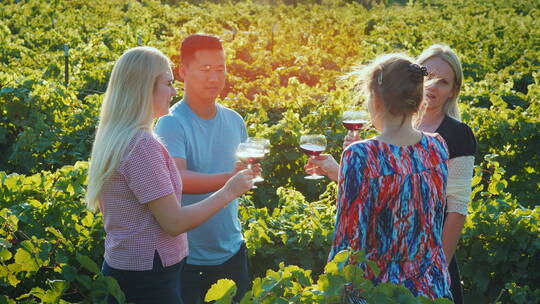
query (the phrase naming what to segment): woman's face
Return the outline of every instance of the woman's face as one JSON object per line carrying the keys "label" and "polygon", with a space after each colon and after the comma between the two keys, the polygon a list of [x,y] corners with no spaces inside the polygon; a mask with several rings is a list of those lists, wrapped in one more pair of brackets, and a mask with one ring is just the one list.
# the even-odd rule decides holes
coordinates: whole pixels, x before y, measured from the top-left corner
{"label": "woman's face", "polygon": [[168,71],[159,75],[156,80],[153,91],[153,108],[154,118],[158,118],[162,116],[167,114],[169,109],[170,103],[172,99],[176,94],[176,90],[173,86],[173,78],[172,74],[169,69]]}
{"label": "woman's face", "polygon": [[438,56],[433,56],[422,64],[427,68],[428,74],[428,78],[425,85],[424,98],[426,105],[426,112],[442,112],[445,105],[448,100],[454,97],[455,91],[455,73],[449,64]]}

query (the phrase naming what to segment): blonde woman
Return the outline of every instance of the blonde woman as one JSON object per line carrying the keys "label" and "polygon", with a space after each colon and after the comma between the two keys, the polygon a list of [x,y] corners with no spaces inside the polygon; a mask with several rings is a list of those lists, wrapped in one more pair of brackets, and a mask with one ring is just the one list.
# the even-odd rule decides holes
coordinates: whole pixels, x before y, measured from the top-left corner
{"label": "blonde woman", "polygon": [[[170,102],[176,91],[172,84],[173,80],[170,60],[157,49],[148,47],[138,47],[129,50],[122,55],[114,66],[103,102],[97,132],[92,151],[86,200],[88,208],[102,211],[106,233],[104,263],[102,273],[116,278],[128,302],[143,303],[182,303],[180,295],[180,273],[188,252],[188,246],[185,232],[203,223],[232,200],[250,189],[254,173],[250,170],[242,170],[229,179],[223,187],[205,200],[186,207],[181,206],[182,183],[176,165],[165,148],[152,134],[153,120],[167,113]],[[116,302],[109,296],[109,303]]]}
{"label": "blonde woman", "polygon": [[476,141],[471,128],[460,120],[460,114],[458,106],[458,99],[463,80],[462,66],[457,55],[450,47],[440,44],[435,44],[426,49],[418,58],[418,62],[422,64],[427,68],[428,74],[426,85],[424,101],[424,112],[418,126],[420,130],[439,133],[445,140],[449,149],[449,177],[447,189],[447,204],[445,220],[443,231],[443,247],[447,260],[450,261],[449,268],[452,284],[451,288],[455,303],[463,303],[460,277],[456,259],[454,255],[468,211],[468,203],[471,192],[471,186],[476,148]]}

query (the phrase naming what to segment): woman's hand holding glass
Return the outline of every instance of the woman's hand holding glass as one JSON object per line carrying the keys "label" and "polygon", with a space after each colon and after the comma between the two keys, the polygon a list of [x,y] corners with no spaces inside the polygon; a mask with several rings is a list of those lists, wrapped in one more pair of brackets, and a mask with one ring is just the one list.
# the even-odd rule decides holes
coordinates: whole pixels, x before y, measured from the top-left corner
{"label": "woman's hand holding glass", "polygon": [[338,180],[339,170],[339,165],[332,155],[326,154],[322,154],[315,157],[308,158],[308,162],[304,167],[306,173],[311,174],[318,174],[327,176],[330,180],[336,181]]}
{"label": "woman's hand holding glass", "polygon": [[[320,155],[326,148],[327,142],[325,136],[318,134],[313,135],[307,135],[301,136],[300,141],[300,149],[312,159]],[[305,176],[306,179],[320,179],[324,178],[324,176],[316,174],[317,173],[313,172],[309,176]]]}
{"label": "woman's hand holding glass", "polygon": [[353,133],[352,135],[356,136],[359,130],[363,128],[368,124],[369,120],[369,112],[362,110],[351,110],[343,112],[342,120],[343,126]]}
{"label": "woman's hand holding glass", "polygon": [[344,150],[351,144],[357,141],[361,140],[361,139],[358,133],[355,134],[351,131],[349,131],[345,137],[344,139],[343,146],[343,150]]}
{"label": "woman's hand holding glass", "polygon": [[[246,142],[249,143],[253,143],[259,145],[263,147],[263,151],[265,155],[270,152],[270,142],[268,139],[262,138],[257,138],[249,137]],[[259,172],[257,172],[257,176],[255,177],[254,182],[260,182],[264,181],[264,179],[261,175],[261,171],[259,166]]]}
{"label": "woman's hand holding glass", "polygon": [[226,183],[223,188],[227,194],[231,196],[230,201],[242,195],[251,189],[253,185],[253,180],[256,175],[254,170],[250,169],[245,169],[238,172],[231,177]]}
{"label": "woman's hand holding glass", "polygon": [[369,113],[364,110],[350,110],[343,113],[342,120],[343,126],[349,130],[344,140],[343,149],[344,149],[352,143],[361,139],[359,136],[358,131],[367,126],[369,122]]}
{"label": "woman's hand holding glass", "polygon": [[[240,161],[246,165],[248,170],[252,170],[253,167],[256,167],[255,174],[260,174],[261,171],[260,166],[258,163],[265,155],[265,151],[264,146],[258,143],[252,142],[247,142],[243,143],[240,143],[237,149],[236,155]],[[257,188],[254,184],[251,188]],[[253,183],[257,181],[254,177]]]}
{"label": "woman's hand holding glass", "polygon": [[[358,133],[358,131],[367,126],[369,122],[369,113],[364,110],[355,111],[351,110],[343,112],[342,120],[343,126],[349,130],[343,142],[343,149],[345,149],[351,144],[361,139]],[[304,167],[305,171],[313,176],[324,175],[334,181],[338,181],[339,169],[339,164],[330,154],[323,154],[310,157],[307,163]]]}

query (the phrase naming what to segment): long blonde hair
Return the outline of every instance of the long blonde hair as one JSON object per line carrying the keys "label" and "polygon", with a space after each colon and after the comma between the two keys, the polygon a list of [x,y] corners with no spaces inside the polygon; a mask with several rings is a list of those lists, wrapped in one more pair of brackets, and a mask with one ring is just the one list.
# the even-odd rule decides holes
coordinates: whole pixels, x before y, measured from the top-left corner
{"label": "long blonde hair", "polygon": [[114,171],[122,159],[131,140],[141,130],[151,132],[153,120],[153,90],[158,76],[170,69],[171,64],[169,59],[159,50],[149,47],[136,47],[125,52],[117,61],[110,77],[101,108],[99,121],[93,145],[88,176],[88,184],[85,201],[89,209],[95,211],[100,205],[100,194],[105,181]]}
{"label": "long blonde hair", "polygon": [[448,46],[443,44],[434,44],[422,52],[419,56],[417,60],[420,64],[423,64],[430,59],[434,57],[437,57],[445,61],[452,68],[455,77],[454,88],[454,96],[446,102],[443,108],[444,113],[457,120],[461,120],[460,112],[458,107],[459,95],[463,80],[463,72],[460,60],[456,53]]}

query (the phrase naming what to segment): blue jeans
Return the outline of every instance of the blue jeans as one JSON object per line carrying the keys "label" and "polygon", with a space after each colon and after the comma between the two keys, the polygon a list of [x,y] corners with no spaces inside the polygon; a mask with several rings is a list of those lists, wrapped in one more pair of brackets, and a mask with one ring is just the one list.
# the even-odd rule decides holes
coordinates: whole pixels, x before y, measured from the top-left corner
{"label": "blue jeans", "polygon": [[[102,270],[103,275],[110,276],[116,279],[126,297],[126,302],[130,302],[139,304],[148,303],[179,304],[183,304],[180,294],[180,275],[186,259],[183,260],[179,263],[164,268],[161,260],[156,250],[154,257],[153,266],[152,270],[142,271],[119,270],[111,267],[104,261]],[[118,303],[112,295],[108,295],[107,304],[114,304]]]}
{"label": "blue jeans", "polygon": [[215,283],[220,279],[230,279],[236,282],[237,291],[233,301],[239,302],[244,295],[250,288],[250,283],[247,258],[247,250],[244,242],[237,253],[228,260],[219,265],[207,266],[186,264],[183,269],[181,278],[182,290],[182,298],[185,304],[189,304],[210,303],[204,302],[204,298],[211,285]]}

